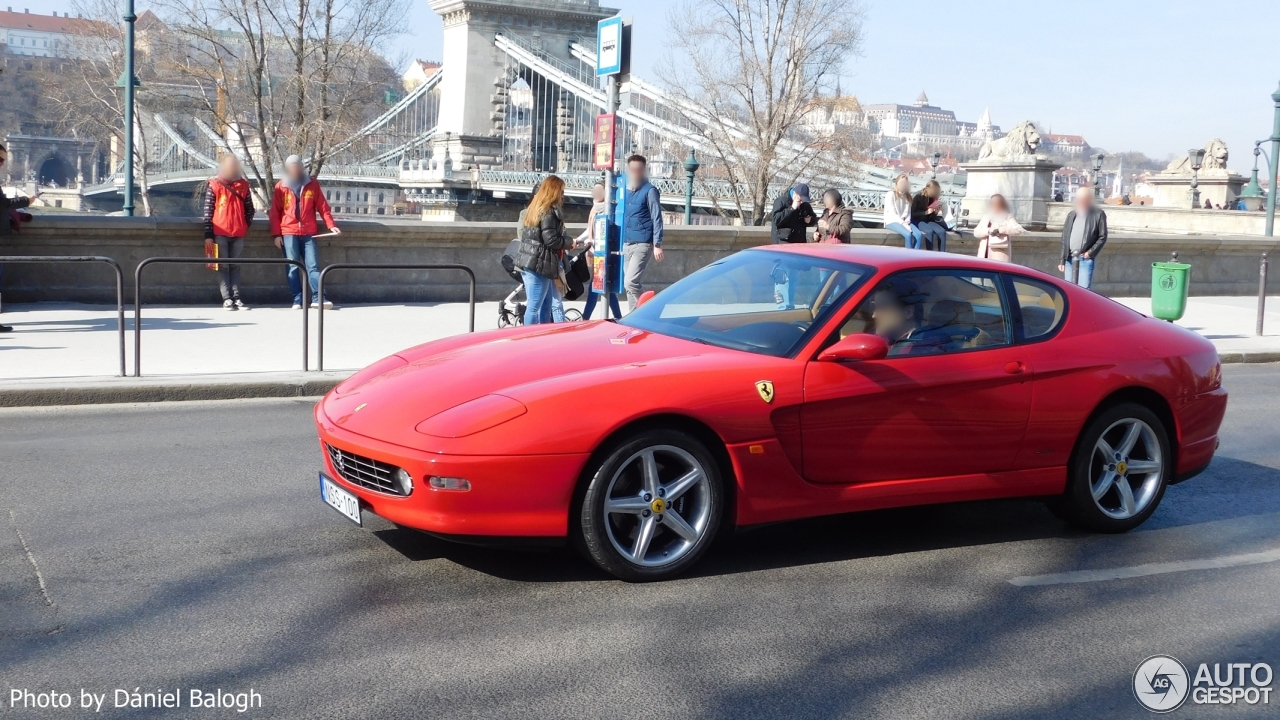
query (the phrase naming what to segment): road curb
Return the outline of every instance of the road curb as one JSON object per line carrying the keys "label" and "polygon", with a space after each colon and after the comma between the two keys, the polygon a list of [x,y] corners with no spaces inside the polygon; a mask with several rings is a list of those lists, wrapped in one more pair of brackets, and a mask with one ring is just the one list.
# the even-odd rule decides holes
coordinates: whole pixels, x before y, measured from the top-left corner
{"label": "road curb", "polygon": [[326,373],[269,373],[229,376],[197,376],[138,378],[106,378],[0,382],[0,407],[17,407],[187,401],[262,398],[311,397],[323,395],[349,376],[348,372]]}
{"label": "road curb", "polygon": [[1219,352],[1219,356],[1221,364],[1258,363],[1267,363],[1280,362],[1280,351],[1241,351],[1237,352]]}

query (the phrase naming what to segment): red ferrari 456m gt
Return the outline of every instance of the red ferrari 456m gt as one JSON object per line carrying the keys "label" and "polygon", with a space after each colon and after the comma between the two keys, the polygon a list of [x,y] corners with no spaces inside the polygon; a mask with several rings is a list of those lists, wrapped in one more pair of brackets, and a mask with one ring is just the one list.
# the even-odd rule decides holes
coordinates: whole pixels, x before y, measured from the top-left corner
{"label": "red ferrari 456m gt", "polygon": [[403,526],[461,540],[567,539],[603,570],[626,580],[666,579],[695,563],[717,535],[732,528],[820,515],[910,505],[1022,496],[1043,497],[1061,518],[1093,531],[1123,533],[1153,514],[1167,486],[1203,471],[1215,452],[1227,401],[1214,345],[1191,331],[1144,316],[1103,297],[1028,268],[953,255],[889,248],[815,244],[753,248],[714,262],[657,294],[622,320],[522,327],[464,335],[420,345],[377,362],[336,387],[314,410],[325,464],[320,479],[322,499],[358,523],[366,511]]}

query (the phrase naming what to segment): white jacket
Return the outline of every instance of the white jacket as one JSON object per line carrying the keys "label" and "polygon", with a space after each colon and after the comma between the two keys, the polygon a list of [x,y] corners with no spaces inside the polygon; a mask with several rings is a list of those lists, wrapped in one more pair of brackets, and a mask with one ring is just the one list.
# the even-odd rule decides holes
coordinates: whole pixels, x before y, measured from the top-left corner
{"label": "white jacket", "polygon": [[886,193],[884,201],[884,213],[883,222],[886,227],[894,222],[906,226],[910,226],[911,210],[911,198],[900,199],[892,189]]}

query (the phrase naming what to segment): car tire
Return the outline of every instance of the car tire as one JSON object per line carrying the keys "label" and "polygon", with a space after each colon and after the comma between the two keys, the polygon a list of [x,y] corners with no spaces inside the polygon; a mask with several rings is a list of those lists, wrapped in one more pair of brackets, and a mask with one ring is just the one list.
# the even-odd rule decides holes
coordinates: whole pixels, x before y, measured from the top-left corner
{"label": "car tire", "polygon": [[588,558],[601,569],[621,579],[636,582],[669,579],[691,566],[704,554],[718,532],[724,500],[720,467],[704,444],[694,436],[678,430],[656,429],[642,431],[608,447],[589,470],[580,509],[576,540]]}
{"label": "car tire", "polygon": [[1072,524],[1094,532],[1113,533],[1127,532],[1143,523],[1158,507],[1174,471],[1174,460],[1168,432],[1162,420],[1146,406],[1134,403],[1121,403],[1106,408],[1095,416],[1084,429],[1069,462],[1067,484],[1063,495],[1050,501],[1049,506],[1055,515]]}

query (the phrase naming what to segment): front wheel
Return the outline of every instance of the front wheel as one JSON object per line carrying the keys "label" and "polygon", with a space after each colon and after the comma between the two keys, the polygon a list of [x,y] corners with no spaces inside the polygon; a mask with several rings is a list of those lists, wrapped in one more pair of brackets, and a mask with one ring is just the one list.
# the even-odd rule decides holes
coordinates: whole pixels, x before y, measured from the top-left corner
{"label": "front wheel", "polygon": [[718,530],[723,504],[723,493],[719,469],[711,453],[699,440],[684,432],[669,430],[648,430],[616,445],[594,466],[581,507],[580,539],[588,557],[600,568],[626,581],[646,581],[666,579],[691,566],[707,549]]}
{"label": "front wheel", "polygon": [[1093,531],[1114,533],[1127,531],[1141,524],[1153,513],[1161,500],[1173,471],[1172,454],[1167,431],[1159,417],[1147,407],[1133,403],[1123,403],[1104,410],[1085,429],[1068,466],[1068,482],[1064,494],[1053,502],[1055,512],[1071,523]]}

